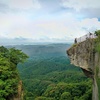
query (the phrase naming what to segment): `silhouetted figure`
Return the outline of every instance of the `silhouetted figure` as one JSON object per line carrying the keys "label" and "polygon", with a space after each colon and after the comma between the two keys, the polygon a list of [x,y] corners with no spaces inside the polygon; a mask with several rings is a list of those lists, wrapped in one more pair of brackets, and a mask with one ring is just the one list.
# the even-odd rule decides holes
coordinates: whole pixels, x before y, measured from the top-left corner
{"label": "silhouetted figure", "polygon": [[89,32],[89,38],[93,38],[93,34]]}
{"label": "silhouetted figure", "polygon": [[90,37],[91,35],[93,34],[89,32]]}
{"label": "silhouetted figure", "polygon": [[77,43],[77,38],[75,38],[75,43]]}

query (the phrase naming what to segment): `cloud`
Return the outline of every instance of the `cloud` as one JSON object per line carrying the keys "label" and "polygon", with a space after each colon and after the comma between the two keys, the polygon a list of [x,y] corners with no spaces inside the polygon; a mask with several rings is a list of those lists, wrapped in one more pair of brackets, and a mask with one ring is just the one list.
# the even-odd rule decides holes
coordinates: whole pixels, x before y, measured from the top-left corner
{"label": "cloud", "polygon": [[80,11],[81,9],[92,8],[100,8],[100,0],[90,1],[92,0],[62,0],[62,3],[64,7],[73,8],[77,11]]}
{"label": "cloud", "polygon": [[12,11],[15,12],[25,11],[30,10],[34,10],[42,8],[41,7],[40,2],[39,4],[38,0],[7,0],[3,1],[5,0],[0,0],[1,4],[0,2],[1,6],[0,4],[1,8],[0,6],[1,10],[2,13],[5,9],[6,13],[7,11],[12,12]]}
{"label": "cloud", "polygon": [[86,9],[82,9],[79,13],[86,16],[88,19],[88,17],[91,18],[97,18],[95,17],[100,18],[100,14],[99,11],[100,13],[100,8],[84,8]]}
{"label": "cloud", "polygon": [[74,9],[74,14],[78,16],[80,16],[80,15],[86,18],[86,17],[89,18],[87,17],[91,18],[95,17],[100,18],[100,12],[99,14],[100,8],[100,0],[91,0],[93,1],[89,0],[62,0],[62,4],[61,2],[62,7],[66,8],[67,9]]}
{"label": "cloud", "polygon": [[9,10],[9,7],[5,4],[1,2],[0,3],[0,12],[4,13]]}
{"label": "cloud", "polygon": [[48,13],[53,12],[60,8],[60,6],[61,0],[39,0],[40,5],[41,3],[42,9],[44,12],[50,12]]}
{"label": "cloud", "polygon": [[80,24],[80,26],[88,31],[94,31],[100,29],[100,23],[97,18],[93,18],[91,19],[87,18],[83,20],[82,20]]}
{"label": "cloud", "polygon": [[60,42],[60,40],[65,41],[66,39],[66,41],[74,39],[75,37],[79,37],[85,34],[90,31],[94,31],[96,29],[100,29],[100,23],[97,18],[90,18],[92,19],[86,18],[87,19],[78,20],[71,15],[69,14],[62,15],[57,19],[51,19],[47,20],[43,19],[37,20],[32,20],[27,17],[29,16],[24,16],[22,13],[20,16],[18,15],[9,14],[6,19],[6,13],[5,16],[4,15],[0,16],[0,35],[1,37],[10,38],[17,38],[21,37],[38,41],[55,41],[53,40],[57,41],[57,38]]}
{"label": "cloud", "polygon": [[[20,28],[25,26],[23,25],[27,25],[28,21],[26,14],[25,16],[24,13],[20,14],[13,14],[9,13],[7,14],[0,14],[0,34],[3,34],[8,33],[8,35],[12,34],[10,33],[12,29],[13,30],[16,29],[14,30],[18,31],[18,27],[20,27]],[[16,36],[17,36],[17,35],[16,34]]]}
{"label": "cloud", "polygon": [[[100,23],[98,19],[99,17],[99,13],[98,13],[100,8],[99,5],[99,1],[97,0],[94,2],[95,1],[91,1],[91,3],[89,6],[90,0],[85,1],[75,0],[26,0],[28,1],[24,0],[0,0],[1,1],[0,6],[1,4],[1,10],[7,13],[0,13],[0,39],[1,41],[0,42],[3,43],[2,41],[5,41],[5,39],[11,43],[14,41],[17,43],[25,43],[29,41],[34,42],[60,42],[71,41],[75,39],[73,38],[79,37],[86,34],[88,31],[92,32],[97,29],[100,29]],[[17,8],[18,12],[14,12]],[[94,3],[95,5],[92,4]],[[13,12],[12,10],[13,8]]]}

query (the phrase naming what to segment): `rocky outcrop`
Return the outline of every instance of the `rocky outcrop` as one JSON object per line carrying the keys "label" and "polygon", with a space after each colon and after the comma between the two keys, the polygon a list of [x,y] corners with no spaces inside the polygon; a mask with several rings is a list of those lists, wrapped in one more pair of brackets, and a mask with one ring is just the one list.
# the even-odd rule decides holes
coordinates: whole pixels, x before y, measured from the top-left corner
{"label": "rocky outcrop", "polygon": [[13,100],[23,100],[23,92],[22,81],[19,81],[18,88],[18,95],[17,93],[16,98],[15,96]]}
{"label": "rocky outcrop", "polygon": [[97,82],[100,77],[100,69],[99,71],[100,67],[99,55],[95,50],[95,43],[94,39],[88,39],[80,43],[75,44],[70,48],[67,50],[67,53],[70,59],[72,65],[73,64],[76,66],[80,67],[82,69],[86,76],[90,77],[93,81],[93,91],[92,100],[99,100],[99,96],[97,95],[99,95],[98,88],[98,84],[99,86],[98,82]]}
{"label": "rocky outcrop", "polygon": [[22,85],[22,81],[19,81],[18,87],[18,91],[17,89],[18,93],[12,97],[9,98],[9,100],[23,100],[23,90]]}

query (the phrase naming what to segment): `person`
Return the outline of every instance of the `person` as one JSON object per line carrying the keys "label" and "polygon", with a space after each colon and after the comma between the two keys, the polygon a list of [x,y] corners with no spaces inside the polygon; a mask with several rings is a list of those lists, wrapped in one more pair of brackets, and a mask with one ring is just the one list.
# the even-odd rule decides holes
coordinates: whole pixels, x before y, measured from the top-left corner
{"label": "person", "polygon": [[94,38],[92,37],[93,35],[93,34],[89,32],[89,38]]}
{"label": "person", "polygon": [[89,32],[91,37],[92,33]]}
{"label": "person", "polygon": [[77,38],[75,38],[75,43],[77,43]]}

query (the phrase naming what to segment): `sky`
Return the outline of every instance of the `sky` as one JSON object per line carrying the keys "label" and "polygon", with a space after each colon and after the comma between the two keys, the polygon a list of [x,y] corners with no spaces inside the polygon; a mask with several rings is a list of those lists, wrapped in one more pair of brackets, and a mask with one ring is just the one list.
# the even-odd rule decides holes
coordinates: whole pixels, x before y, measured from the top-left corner
{"label": "sky", "polygon": [[77,38],[82,36],[88,33],[89,32],[93,32],[96,30],[100,29],[100,0],[0,0],[0,45],[17,44],[22,44],[35,43],[39,42],[41,43],[50,42],[54,43],[52,42],[65,42],[69,43],[74,41],[74,38]]}

